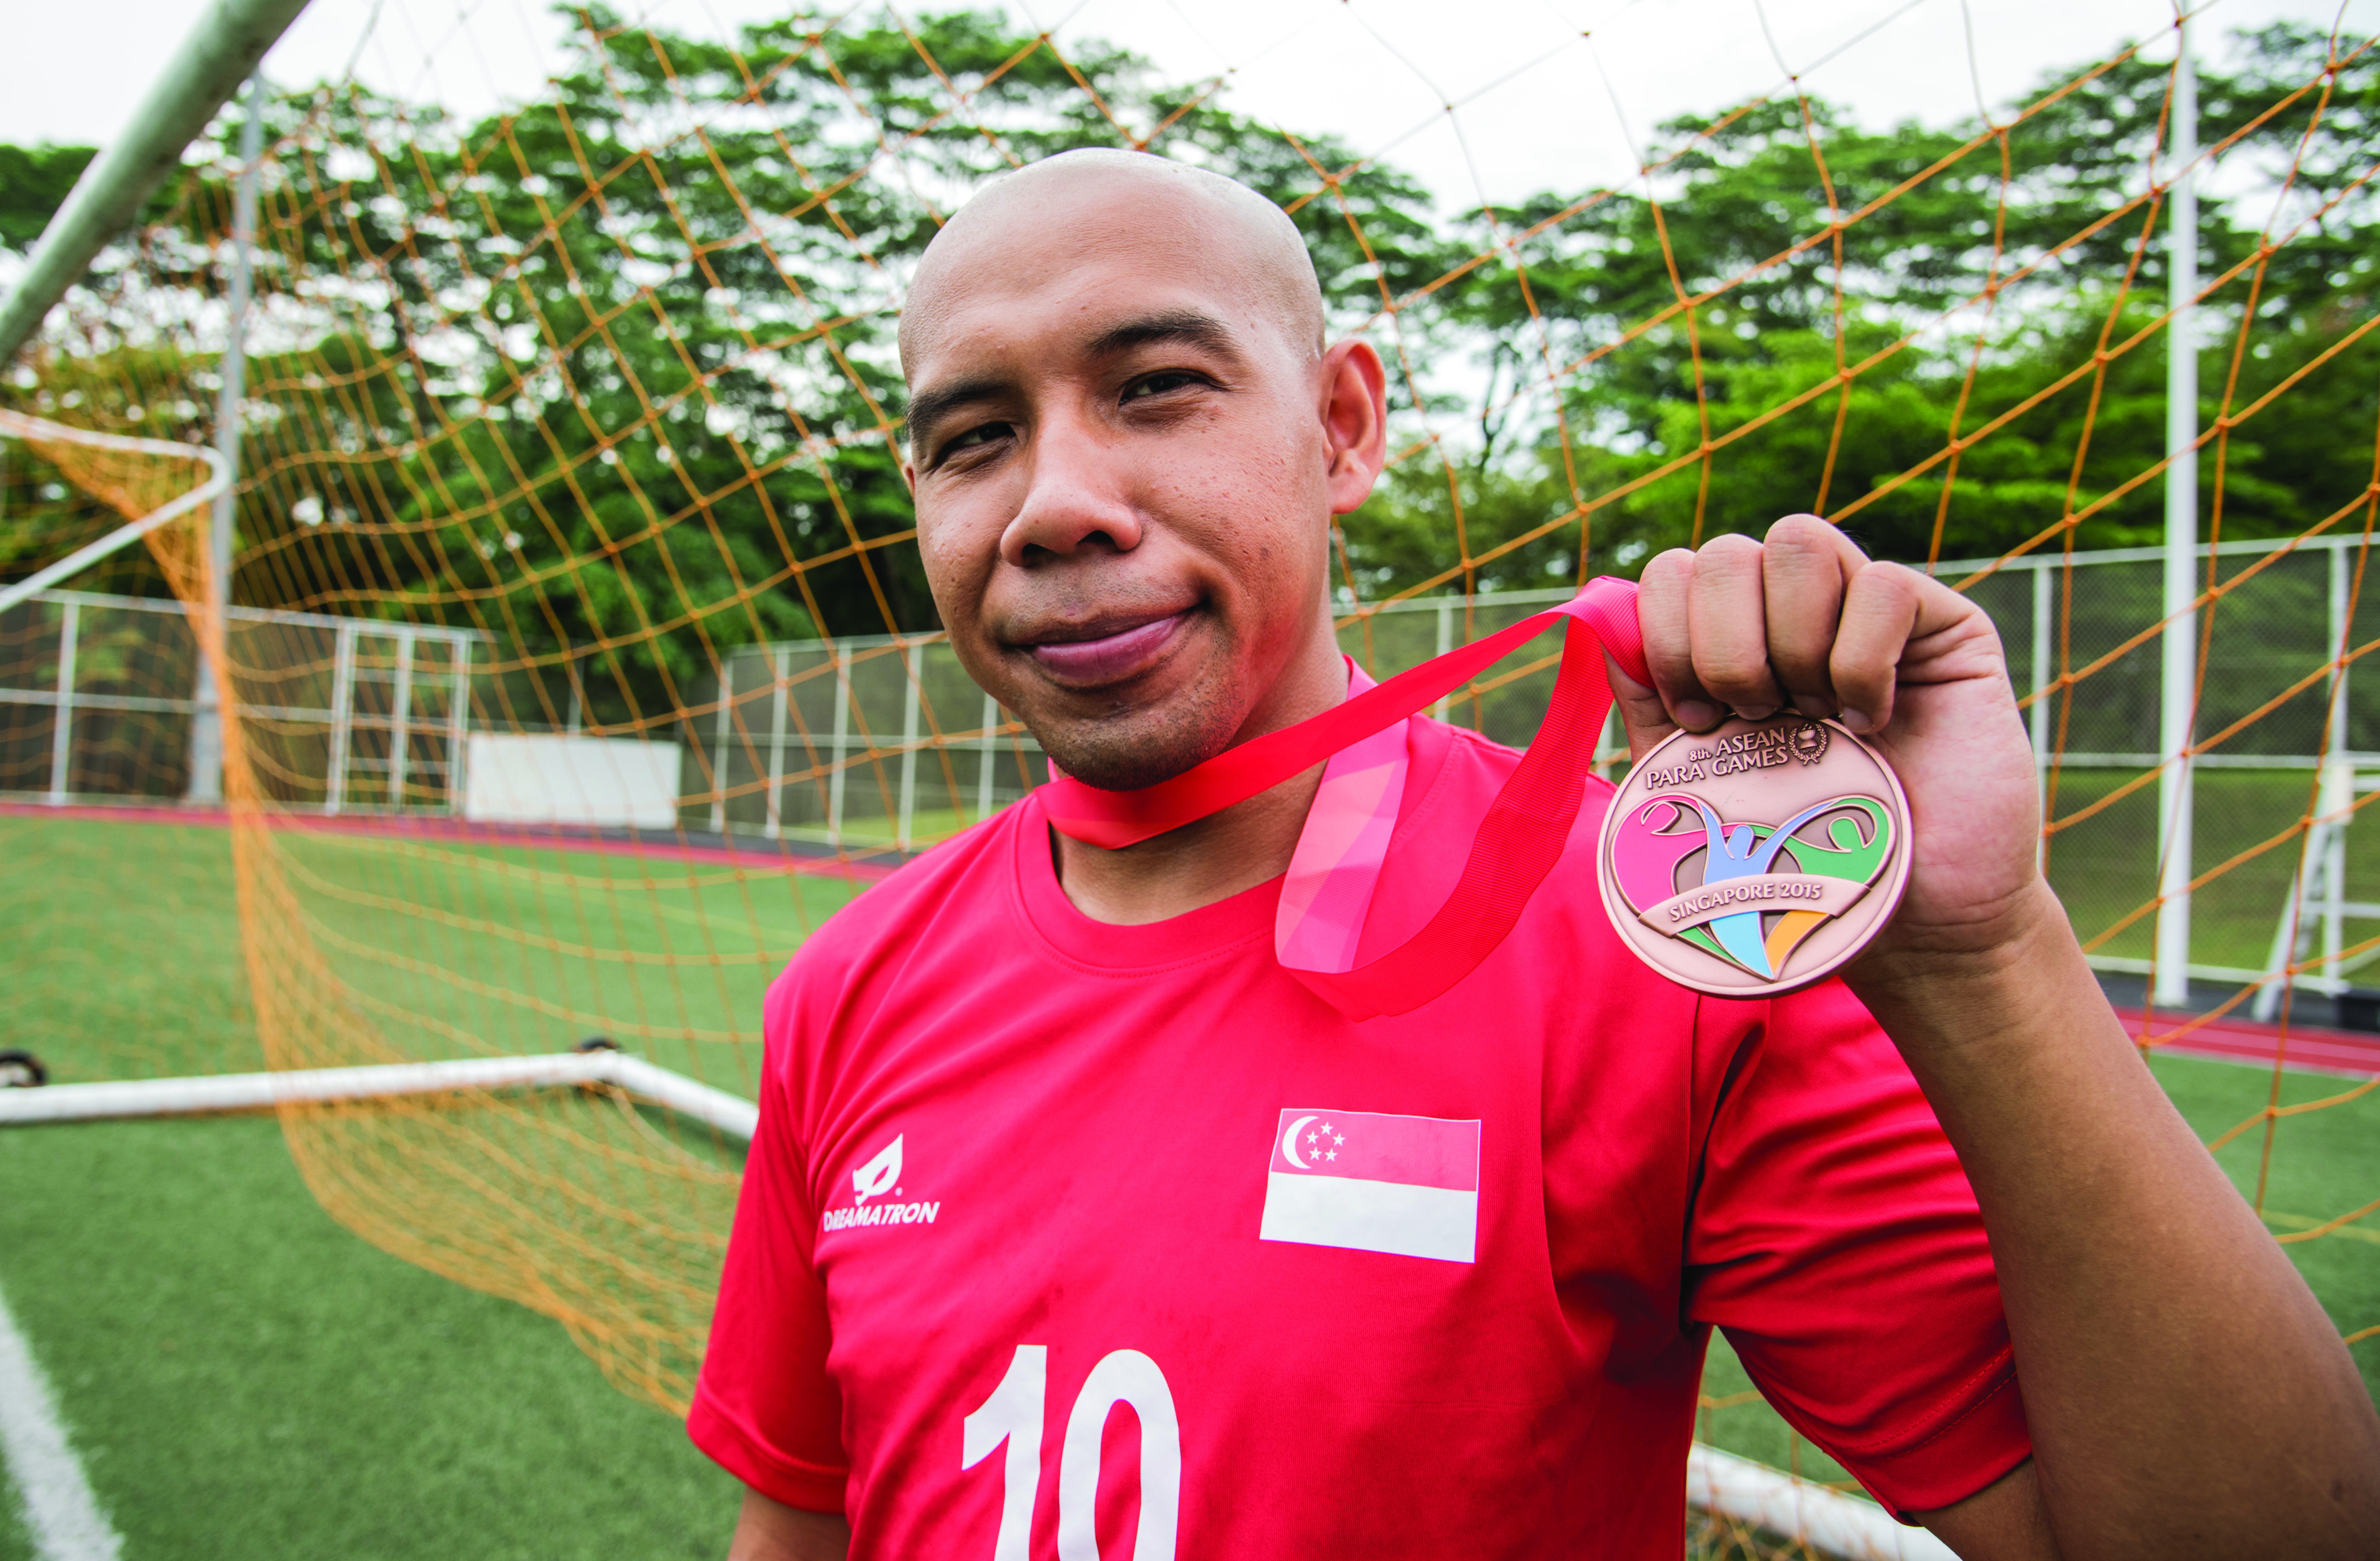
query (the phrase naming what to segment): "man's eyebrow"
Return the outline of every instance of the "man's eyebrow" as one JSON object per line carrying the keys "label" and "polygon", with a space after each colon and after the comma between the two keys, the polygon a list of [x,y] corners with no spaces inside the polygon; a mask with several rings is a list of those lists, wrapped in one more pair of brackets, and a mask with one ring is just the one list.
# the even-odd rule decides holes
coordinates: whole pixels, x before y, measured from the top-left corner
{"label": "man's eyebrow", "polygon": [[1149,345],[1178,343],[1201,346],[1234,358],[1240,356],[1237,342],[1229,328],[1220,320],[1193,309],[1164,310],[1117,324],[1100,333],[1087,344],[1087,350],[1095,357],[1108,357]]}
{"label": "man's eyebrow", "polygon": [[[1236,361],[1243,356],[1232,331],[1220,321],[1199,310],[1184,309],[1160,311],[1123,321],[1100,332],[1085,344],[1086,353],[1096,357],[1111,357],[1150,345],[1183,344],[1199,346]],[[933,387],[917,393],[910,404],[905,425],[913,452],[939,422],[961,407],[999,399],[1013,393],[1015,387],[1004,378],[978,377]]]}
{"label": "man's eyebrow", "polygon": [[907,413],[907,431],[913,451],[935,424],[962,406],[995,400],[1010,393],[1014,387],[1004,380],[980,377],[933,387],[916,394]]}

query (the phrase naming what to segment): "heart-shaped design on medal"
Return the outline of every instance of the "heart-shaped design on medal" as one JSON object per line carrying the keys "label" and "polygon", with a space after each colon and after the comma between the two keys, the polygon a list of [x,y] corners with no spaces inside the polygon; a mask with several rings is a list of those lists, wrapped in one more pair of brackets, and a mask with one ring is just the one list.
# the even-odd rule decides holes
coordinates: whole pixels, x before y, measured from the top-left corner
{"label": "heart-shaped design on medal", "polygon": [[1597,849],[1602,894],[1615,926],[1635,952],[1664,976],[1698,991],[1723,997],[1764,998],[1819,982],[1858,954],[1887,926],[1906,885],[1912,843],[1908,802],[1888,763],[1861,739],[1835,721],[1790,715],[1757,721],[1731,719],[1708,734],[1673,733],[1632,768],[1605,818]]}

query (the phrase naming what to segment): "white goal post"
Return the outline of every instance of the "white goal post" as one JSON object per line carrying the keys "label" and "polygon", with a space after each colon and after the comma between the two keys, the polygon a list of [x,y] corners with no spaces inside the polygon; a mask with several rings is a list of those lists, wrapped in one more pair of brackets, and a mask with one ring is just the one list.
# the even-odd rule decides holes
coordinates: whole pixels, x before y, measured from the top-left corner
{"label": "white goal post", "polygon": [[14,411],[0,410],[0,436],[64,443],[205,464],[211,475],[205,482],[140,518],[121,526],[29,576],[0,588],[0,612],[71,576],[228,491],[234,482],[228,464],[217,452],[201,446],[104,433],[61,424]]}
{"label": "white goal post", "polygon": [[613,1049],[579,1052],[132,1081],[117,1081],[0,1089],[0,1127],[137,1117],[184,1115],[267,1109],[285,1103],[347,1101],[489,1090],[607,1084],[697,1119],[747,1143],[757,1129],[758,1107],[735,1095]]}

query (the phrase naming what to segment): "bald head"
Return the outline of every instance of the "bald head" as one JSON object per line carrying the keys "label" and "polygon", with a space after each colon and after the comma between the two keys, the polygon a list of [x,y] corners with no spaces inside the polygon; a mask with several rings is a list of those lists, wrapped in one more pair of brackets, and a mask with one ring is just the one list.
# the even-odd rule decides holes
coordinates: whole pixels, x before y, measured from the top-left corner
{"label": "bald head", "polygon": [[990,293],[1013,292],[1049,273],[1053,259],[1117,258],[1138,251],[1154,271],[1200,272],[1217,281],[1299,357],[1313,358],[1323,351],[1324,321],[1318,283],[1301,235],[1286,212],[1257,191],[1223,175],[1145,152],[1089,148],[1060,154],[996,179],[956,212],[929,245],[914,277],[899,330],[904,370],[915,385],[921,354],[966,306]]}
{"label": "bald head", "polygon": [[1329,604],[1331,517],[1360,506],[1385,460],[1385,392],[1378,355],[1360,338],[1324,346],[1320,291],[1299,234],[1284,212],[1232,180],[1142,153],[1078,151],[1050,159],[989,185],[943,228],[919,264],[901,324],[902,366],[910,389],[905,471],[916,502],[918,554],[952,644],[973,677],[1024,721],[1065,772],[1109,790],[1144,786],[1342,696],[1346,681]]}

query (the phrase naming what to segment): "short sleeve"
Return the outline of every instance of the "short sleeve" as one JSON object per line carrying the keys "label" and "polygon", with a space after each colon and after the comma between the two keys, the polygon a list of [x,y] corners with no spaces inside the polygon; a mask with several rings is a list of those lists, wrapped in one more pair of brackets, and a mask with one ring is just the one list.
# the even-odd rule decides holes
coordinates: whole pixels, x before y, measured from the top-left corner
{"label": "short sleeve", "polygon": [[830,1337],[826,1298],[812,1264],[815,1227],[786,1081],[799,1016],[791,972],[771,986],[766,1013],[767,1055],[760,1091],[759,1125],[747,1162],[709,1341],[687,1423],[689,1435],[704,1452],[751,1488],[783,1505],[819,1512],[843,1512],[848,1469],[843,1447],[841,1394],[826,1369]]}
{"label": "short sleeve", "polygon": [[1726,1084],[1713,1112],[1688,1234],[1686,1305],[1690,1320],[1723,1328],[1758,1386],[1787,1420],[1839,1460],[1897,1515],[1946,1507],[1985,1488],[2030,1457],[2031,1446],[1988,1244],[1969,1180],[1895,1046],[1840,981],[1762,1005],[1705,1002],[1696,1041],[1731,1050]]}

